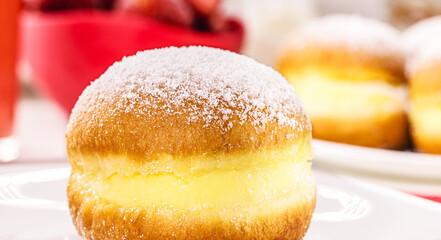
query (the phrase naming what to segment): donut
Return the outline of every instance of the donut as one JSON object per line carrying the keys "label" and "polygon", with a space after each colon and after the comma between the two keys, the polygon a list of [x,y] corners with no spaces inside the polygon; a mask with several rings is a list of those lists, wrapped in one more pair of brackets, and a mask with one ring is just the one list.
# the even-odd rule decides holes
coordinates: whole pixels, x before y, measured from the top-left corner
{"label": "donut", "polygon": [[66,134],[67,149],[72,170],[67,189],[69,207],[73,222],[79,234],[87,239],[302,239],[307,230],[315,207],[316,195],[315,184],[310,165],[311,155],[311,124],[292,86],[276,71],[247,57],[227,51],[205,47],[172,47],[141,52],[115,63],[102,75],[84,90],[71,113]]}
{"label": "donut", "polygon": [[409,91],[410,103],[409,116],[411,127],[412,140],[417,151],[437,154],[441,154],[441,47],[438,41],[433,41],[422,46],[417,53],[414,54],[413,58],[409,60],[406,67],[406,71],[409,77]]}
{"label": "donut", "polygon": [[407,125],[405,99],[406,95],[404,84],[404,56],[398,40],[398,32],[390,26],[378,21],[365,18],[355,15],[330,15],[313,21],[297,30],[289,40],[279,56],[278,69],[296,89],[305,106],[313,127],[313,137],[326,140],[371,147],[398,149],[404,147],[407,142]]}
{"label": "donut", "polygon": [[410,60],[426,45],[426,43],[436,40],[441,42],[441,16],[435,16],[420,21],[414,24],[405,30],[402,34],[402,45],[406,53],[406,57]]}

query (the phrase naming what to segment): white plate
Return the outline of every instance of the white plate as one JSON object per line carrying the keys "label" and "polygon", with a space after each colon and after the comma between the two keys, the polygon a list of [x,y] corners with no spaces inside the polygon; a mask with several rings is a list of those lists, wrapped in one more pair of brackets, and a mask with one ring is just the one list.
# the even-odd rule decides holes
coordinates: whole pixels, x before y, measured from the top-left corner
{"label": "white plate", "polygon": [[431,180],[441,182],[441,155],[426,154],[403,151],[397,151],[363,147],[351,145],[320,140],[313,140],[314,154],[314,162],[319,165],[336,167],[367,172],[374,174],[380,174],[392,176],[399,176],[407,178],[413,178]]}
{"label": "white plate", "polygon": [[[408,195],[372,185],[352,179],[319,171],[315,171],[318,187],[317,207],[309,230],[305,239],[311,240],[356,239],[399,239],[403,240],[410,239],[432,240],[441,239],[441,204],[435,203]],[[70,170],[68,166],[53,168],[54,165],[46,165],[46,170],[23,171],[11,174],[0,175],[0,239],[16,240],[39,239],[59,240],[80,239],[76,233],[71,221],[67,208],[65,189]]]}

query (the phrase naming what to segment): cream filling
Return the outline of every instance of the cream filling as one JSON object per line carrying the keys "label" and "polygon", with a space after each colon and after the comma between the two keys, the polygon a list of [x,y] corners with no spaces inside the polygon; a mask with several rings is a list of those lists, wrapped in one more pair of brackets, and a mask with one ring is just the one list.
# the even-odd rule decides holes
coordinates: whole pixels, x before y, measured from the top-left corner
{"label": "cream filling", "polygon": [[389,115],[400,113],[406,111],[405,100],[407,95],[406,90],[403,86],[393,86],[385,82],[355,81],[336,79],[318,74],[308,73],[310,74],[297,76],[295,75],[288,76],[288,80],[294,85],[299,96],[302,100],[305,106],[306,111],[313,117],[318,116],[322,117],[331,116],[338,116],[342,118],[368,118],[372,116],[387,118]]}
{"label": "cream filling", "polygon": [[100,198],[126,206],[135,207],[162,207],[187,210],[192,209],[231,209],[257,208],[259,212],[272,211],[279,208],[273,204],[286,202],[285,207],[298,203],[305,203],[313,201],[315,197],[315,186],[309,161],[310,157],[309,149],[299,153],[295,159],[291,151],[267,151],[256,154],[246,162],[232,169],[230,165],[211,169],[200,169],[195,171],[194,168],[181,169],[177,171],[163,172],[146,175],[138,173],[131,175],[122,175],[118,173],[107,176],[101,176],[97,174],[86,174],[80,171],[74,171],[72,183],[77,184]]}
{"label": "cream filling", "polygon": [[434,93],[416,94],[411,95],[411,108],[410,117],[413,130],[414,134],[422,137],[427,139],[430,138],[438,139],[441,138],[441,92],[432,92]]}
{"label": "cream filling", "polygon": [[301,195],[311,183],[309,182],[305,184],[303,181],[312,181],[307,177],[311,175],[309,165],[306,161],[301,164],[289,164],[285,163],[275,164],[267,169],[217,170],[202,174],[182,176],[178,176],[171,174],[157,174],[153,176],[146,176],[136,175],[131,177],[127,177],[116,175],[110,177],[98,184],[97,193],[108,200],[112,200],[124,205],[129,205],[131,204],[139,206],[152,205],[158,205],[171,206],[179,208],[188,208],[195,206],[206,208],[217,208],[225,206],[231,206],[243,204],[257,204],[261,201],[284,198],[293,194],[297,194]]}
{"label": "cream filling", "polygon": [[428,137],[441,138],[441,108],[427,106],[425,107],[421,107],[412,111],[411,120],[412,118],[412,124],[416,134]]}

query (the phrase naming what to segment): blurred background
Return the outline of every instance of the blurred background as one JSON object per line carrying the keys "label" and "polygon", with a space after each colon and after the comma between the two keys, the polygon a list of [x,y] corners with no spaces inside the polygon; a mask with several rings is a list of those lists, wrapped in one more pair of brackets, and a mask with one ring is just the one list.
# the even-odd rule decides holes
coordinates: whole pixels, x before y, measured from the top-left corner
{"label": "blurred background", "polygon": [[[114,62],[142,50],[170,46],[202,45],[220,48],[244,54],[281,71],[280,62],[288,51],[290,40],[295,39],[299,30],[311,23],[331,14],[355,14],[374,22],[366,28],[381,22],[379,29],[387,28],[383,35],[393,34],[397,39],[395,46],[401,46],[393,54],[399,66],[392,75],[395,80],[381,82],[393,82],[387,87],[403,93],[402,104],[404,120],[398,123],[390,122],[388,126],[399,125],[403,127],[398,144],[379,144],[375,146],[354,141],[320,137],[320,133],[315,131],[316,166],[369,180],[439,201],[441,194],[441,111],[441,91],[436,87],[441,85],[441,74],[431,70],[429,80],[423,80],[433,92],[430,102],[439,102],[430,109],[430,131],[435,133],[420,141],[434,143],[428,147],[416,145],[421,134],[412,132],[421,120],[417,119],[414,124],[408,114],[413,105],[408,93],[413,71],[407,71],[405,67],[418,58],[416,54],[410,57],[403,43],[407,32],[411,39],[419,38],[432,39],[436,44],[420,42],[419,45],[436,45],[441,26],[441,19],[420,30],[410,30],[416,23],[441,14],[441,0],[381,0],[361,1],[339,0],[21,0],[2,0],[0,4],[0,162],[30,163],[67,162],[64,138],[65,127],[71,110],[83,89],[103,72]],[[378,36],[372,37],[373,48],[381,48],[389,44],[389,39],[383,42],[380,29]],[[362,138],[391,134],[373,130]],[[300,96],[306,100],[314,97],[299,91]],[[372,55],[386,61],[382,54],[374,51]],[[359,45],[370,42],[371,36],[367,36]],[[356,57],[359,52],[358,48],[349,54]],[[327,84],[320,84],[313,89],[326,88]],[[321,78],[335,79],[335,76],[321,75]],[[314,128],[320,129],[318,121],[313,121]],[[429,54],[434,60],[441,54]],[[363,23],[357,24],[358,30],[363,29]],[[390,66],[389,62],[381,62],[377,64]],[[350,81],[352,77],[345,76],[343,81]],[[340,83],[331,83],[332,87],[338,87]],[[289,79],[289,73],[280,71]],[[362,129],[363,124],[353,124]],[[345,98],[345,102],[351,102],[351,98]],[[383,109],[385,104],[379,104],[379,108]],[[307,69],[318,67],[312,64]],[[362,79],[363,83],[371,79]],[[340,28],[336,25],[330,28]],[[359,105],[354,108],[364,108]]]}

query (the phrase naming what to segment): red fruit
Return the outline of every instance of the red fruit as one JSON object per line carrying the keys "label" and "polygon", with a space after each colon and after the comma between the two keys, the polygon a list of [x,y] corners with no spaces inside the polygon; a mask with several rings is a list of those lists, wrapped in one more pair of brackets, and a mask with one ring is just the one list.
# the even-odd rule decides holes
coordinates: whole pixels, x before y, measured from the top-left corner
{"label": "red fruit", "polygon": [[198,13],[204,16],[207,16],[212,14],[218,8],[220,1],[221,0],[188,0],[193,6]]}
{"label": "red fruit", "polygon": [[93,6],[93,1],[91,0],[23,0],[24,8],[26,9],[43,11],[58,10],[62,10],[80,8],[92,8]]}
{"label": "red fruit", "polygon": [[119,10],[135,12],[141,14],[152,17],[175,24],[189,27],[193,25],[195,18],[194,11],[191,6],[187,1],[183,0],[116,0],[115,9]]}
{"label": "red fruit", "polygon": [[186,0],[191,3],[197,14],[197,20],[195,26],[198,29],[204,31],[220,31],[224,30],[227,26],[225,17],[222,13],[219,8],[221,0]]}
{"label": "red fruit", "polygon": [[111,9],[113,8],[114,0],[92,0],[94,8],[105,9]]}
{"label": "red fruit", "polygon": [[208,17],[208,24],[210,27],[211,31],[218,31],[226,30],[227,26],[227,19],[224,14],[222,14],[217,8],[217,10],[211,13]]}

